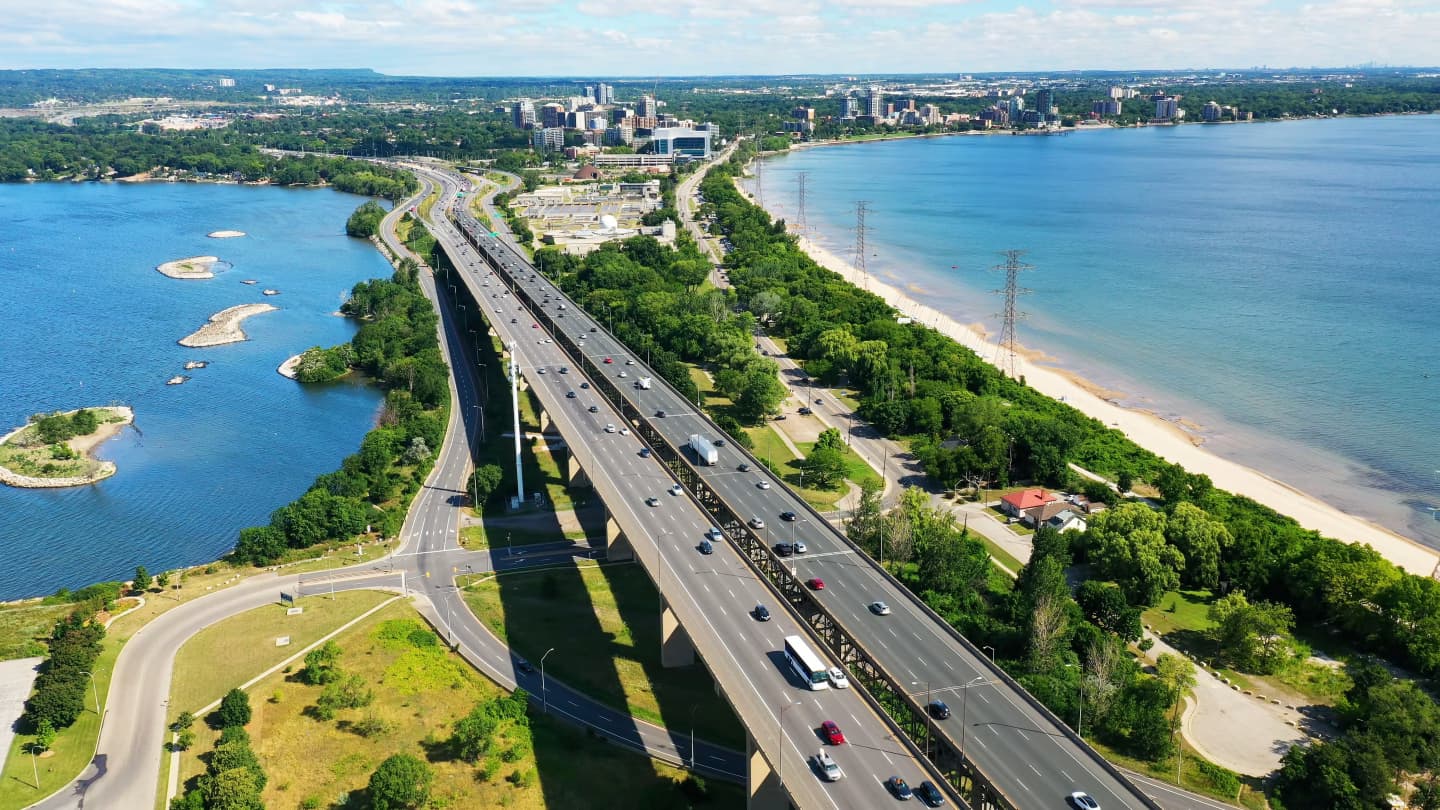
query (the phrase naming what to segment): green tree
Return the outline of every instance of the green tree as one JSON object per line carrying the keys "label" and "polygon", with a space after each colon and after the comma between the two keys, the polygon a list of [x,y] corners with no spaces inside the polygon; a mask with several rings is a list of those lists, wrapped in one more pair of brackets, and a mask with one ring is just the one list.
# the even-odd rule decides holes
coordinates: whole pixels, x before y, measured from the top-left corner
{"label": "green tree", "polygon": [[161,572],[155,576],[155,583],[157,587],[163,590],[169,587],[170,581],[170,576],[169,572]]}
{"label": "green tree", "polygon": [[151,585],[151,577],[146,567],[142,565],[135,568],[132,585],[132,589],[138,593],[142,593],[148,590]]}
{"label": "green tree", "polygon": [[339,680],[342,675],[339,662],[342,651],[338,644],[330,640],[306,654],[303,667],[299,676],[303,682],[312,685],[325,685]]}
{"label": "green tree", "polygon": [[1095,516],[1088,525],[1087,540],[1090,560],[1102,575],[1119,583],[1133,604],[1149,606],[1156,603],[1162,594],[1179,586],[1179,573],[1186,563],[1180,551],[1166,543],[1164,535],[1165,515],[1141,503],[1126,503]]}
{"label": "green tree", "polygon": [[1161,653],[1156,662],[1156,676],[1169,692],[1172,708],[1171,729],[1173,734],[1178,726],[1182,701],[1184,697],[1196,684],[1195,666],[1185,658],[1167,653]]}
{"label": "green tree", "polygon": [[1223,657],[1239,669],[1258,674],[1270,674],[1278,671],[1290,656],[1289,634],[1294,622],[1291,610],[1285,606],[1265,601],[1250,603],[1243,591],[1236,590],[1215,601],[1209,608],[1208,615],[1214,626],[1210,632]]}
{"label": "green tree", "polygon": [[1095,580],[1086,580],[1077,590],[1076,599],[1086,619],[1107,632],[1112,633],[1128,642],[1138,641],[1142,633],[1141,610],[1129,604],[1120,588],[1112,583]]}
{"label": "green tree", "polygon": [[361,708],[373,702],[373,691],[367,688],[364,679],[359,675],[353,674],[343,679],[328,684],[317,699],[315,713],[320,719],[327,720],[333,719],[339,710]]}
{"label": "green tree", "polygon": [[797,465],[804,471],[807,483],[817,489],[838,489],[845,479],[847,467],[843,452],[830,447],[822,447],[817,443],[806,458]]}
{"label": "green tree", "polygon": [[470,492],[475,500],[476,506],[486,503],[500,484],[503,478],[503,470],[496,464],[485,464],[475,469],[471,476],[470,485]]}
{"label": "green tree", "polygon": [[219,727],[244,726],[250,722],[252,714],[248,696],[244,691],[237,688],[226,693],[222,699],[216,714]]}
{"label": "green tree", "polygon": [[169,730],[177,733],[192,728],[195,721],[194,715],[188,711],[183,711],[177,717],[169,726]]}
{"label": "green tree", "polygon": [[240,767],[205,776],[200,780],[205,810],[264,810],[264,805],[260,797],[261,789],[257,782],[254,772],[248,768]]}
{"label": "green tree", "polygon": [[385,210],[375,201],[368,201],[357,208],[348,219],[346,225],[346,233],[354,237],[367,238],[373,236],[377,233],[380,222],[386,214]]}
{"label": "green tree", "polygon": [[54,743],[57,733],[55,728],[49,720],[43,719],[36,725],[34,739],[31,745],[32,752],[38,754],[48,751]]}
{"label": "green tree", "polygon": [[370,778],[368,788],[371,807],[375,810],[413,810],[421,807],[428,801],[434,777],[433,771],[427,763],[410,754],[397,754],[389,757],[380,764]]}
{"label": "green tree", "polygon": [[1165,529],[1165,538],[1185,556],[1185,567],[1183,578],[1186,583],[1199,588],[1212,589],[1217,586],[1219,577],[1219,563],[1221,552],[1232,544],[1232,537],[1221,521],[1211,519],[1208,514],[1192,503],[1181,502],[1172,510],[1167,519]]}
{"label": "green tree", "polygon": [[456,722],[449,743],[451,749],[458,758],[472,763],[478,761],[479,757],[488,751],[498,724],[496,719],[487,711],[484,704],[477,704],[467,715]]}

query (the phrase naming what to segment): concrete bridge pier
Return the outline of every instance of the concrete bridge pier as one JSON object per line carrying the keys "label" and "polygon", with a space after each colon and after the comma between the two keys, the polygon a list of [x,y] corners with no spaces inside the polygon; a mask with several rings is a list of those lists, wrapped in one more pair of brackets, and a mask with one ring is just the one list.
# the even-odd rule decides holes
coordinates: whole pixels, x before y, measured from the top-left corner
{"label": "concrete bridge pier", "polygon": [[590,488],[592,483],[572,452],[566,451],[566,457],[567,455],[566,468],[568,486],[572,488]]}
{"label": "concrete bridge pier", "polygon": [[780,780],[756,744],[753,735],[747,734],[747,810],[790,810],[791,805]]}
{"label": "concrete bridge pier", "polygon": [[547,411],[542,408],[537,408],[539,424],[539,431],[543,434],[551,429],[552,423]]}
{"label": "concrete bridge pier", "polygon": [[635,556],[633,548],[630,542],[607,509],[605,516],[606,542],[606,557],[609,562],[634,560]]}
{"label": "concrete bridge pier", "polygon": [[662,598],[662,612],[661,661],[663,667],[668,668],[691,666],[696,662],[696,654],[692,641],[668,604]]}

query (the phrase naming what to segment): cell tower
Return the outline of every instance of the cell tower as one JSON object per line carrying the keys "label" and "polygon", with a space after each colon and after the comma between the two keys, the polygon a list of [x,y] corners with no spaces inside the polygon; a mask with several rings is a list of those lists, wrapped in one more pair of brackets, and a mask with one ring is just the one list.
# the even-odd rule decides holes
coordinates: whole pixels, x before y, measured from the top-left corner
{"label": "cell tower", "polygon": [[853,263],[855,267],[862,275],[864,279],[864,287],[868,292],[868,271],[866,263],[867,250],[866,241],[866,218],[868,201],[858,200],[855,204],[856,217],[855,234],[855,258]]}
{"label": "cell tower", "polygon": [[1016,305],[1018,296],[1030,294],[1033,290],[1017,285],[1020,272],[1034,269],[1032,265],[1019,261],[1026,251],[1013,249],[1002,252],[1006,260],[1004,264],[993,266],[992,270],[1005,272],[1005,287],[991,291],[1004,296],[1004,309],[1002,314],[1002,328],[997,347],[997,354],[995,363],[1003,373],[1012,378],[1017,377],[1016,371],[1017,349],[1016,324],[1028,314],[1017,310]]}
{"label": "cell tower", "polygon": [[808,177],[808,172],[797,172],[796,178],[797,188],[797,211],[795,229],[800,238],[805,238],[807,229],[806,220],[806,185]]}

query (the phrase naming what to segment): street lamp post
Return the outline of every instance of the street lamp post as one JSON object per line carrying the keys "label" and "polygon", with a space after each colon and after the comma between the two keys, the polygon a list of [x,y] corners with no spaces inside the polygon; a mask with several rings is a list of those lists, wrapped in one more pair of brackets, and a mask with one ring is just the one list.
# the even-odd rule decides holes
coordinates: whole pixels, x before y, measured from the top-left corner
{"label": "street lamp post", "polygon": [[[931,740],[934,736],[933,723],[933,718],[930,706],[933,701],[932,682],[928,680],[923,682],[926,687],[926,699],[924,711],[926,722],[926,758],[930,757]],[[920,685],[921,681],[911,681],[912,686]],[[962,736],[963,734],[963,719],[962,721]],[[963,755],[963,741],[961,749]]]}
{"label": "street lamp post", "polygon": [[778,739],[777,768],[777,780],[783,789],[783,757],[785,745],[785,738],[781,722],[785,713],[792,708],[803,704],[798,701],[788,704],[782,708],[777,716],[777,735]]}
{"label": "street lamp post", "polygon": [[[1077,737],[1081,737],[1083,728],[1084,675],[1083,668],[1079,672],[1079,677],[1077,681],[1077,691],[1078,703],[1077,722],[1075,726],[1075,732]],[[1066,664],[1065,668],[1075,668],[1075,664]]]}
{"label": "street lamp post", "polygon": [[995,665],[995,647],[988,645],[984,645],[980,648],[983,650],[988,650],[990,654],[990,659],[992,663],[992,666]]}
{"label": "street lamp post", "polygon": [[543,654],[540,662],[541,666],[542,686],[542,713],[548,714],[548,695],[546,687],[545,670],[545,658],[556,649],[552,647]]}
{"label": "street lamp post", "polygon": [[968,715],[968,692],[971,687],[985,681],[983,676],[978,676],[962,687],[962,735],[960,749],[960,755],[963,762],[964,758],[964,746],[967,729]]}
{"label": "street lamp post", "polygon": [[89,676],[92,688],[92,695],[95,701],[95,711],[97,715],[100,713],[100,703],[98,697],[98,692],[96,688],[95,680],[93,672],[84,672],[85,675]]}
{"label": "street lamp post", "polygon": [[694,722],[695,712],[699,705],[698,703],[692,705],[690,713],[690,762],[692,770],[697,767],[697,761],[695,751],[695,724]]}

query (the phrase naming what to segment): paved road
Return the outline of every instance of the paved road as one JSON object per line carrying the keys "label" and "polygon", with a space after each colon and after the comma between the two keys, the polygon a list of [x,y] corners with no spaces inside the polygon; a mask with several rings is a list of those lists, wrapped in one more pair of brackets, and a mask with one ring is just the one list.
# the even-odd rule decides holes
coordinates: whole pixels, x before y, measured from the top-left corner
{"label": "paved road", "polygon": [[[731,545],[716,543],[714,555],[700,555],[696,548],[711,521],[689,498],[666,493],[675,480],[657,459],[642,456],[638,437],[617,432],[628,424],[605,400],[580,384],[590,382],[538,325],[533,311],[521,306],[454,230],[439,225],[436,235],[465,270],[464,278],[504,342],[513,346],[524,376],[586,470],[610,512],[623,529],[727,697],[771,761],[784,761],[786,790],[801,807],[866,807],[885,795],[880,781],[897,772],[913,783],[932,777],[854,690],[805,691],[792,681],[779,653],[783,636],[801,633],[799,620],[779,609],[767,585],[758,581]],[[821,745],[816,730],[826,718],[840,722],[851,742],[833,754],[849,778],[833,784],[822,783],[809,771],[808,758]],[[761,624],[750,612],[761,601],[774,608],[774,620]],[[578,330],[599,326],[577,310],[566,317]],[[659,499],[654,507],[644,503],[649,496]],[[616,426],[616,433],[605,432],[605,425]]]}
{"label": "paved road", "polygon": [[[809,508],[749,459],[755,470],[741,474],[736,467],[745,460],[736,449],[725,448],[719,466],[696,468],[703,482],[738,514],[762,518],[772,527],[760,536],[767,543],[787,539],[790,530],[806,541],[813,552],[790,560],[802,578],[821,577],[828,587],[816,595],[818,602],[878,659],[895,680],[964,707],[963,732],[959,716],[940,725],[942,732],[967,753],[1018,806],[1053,807],[1073,790],[1087,790],[1105,807],[1143,807],[1144,802],[1136,790],[1109,772],[1093,754],[1070,738],[1056,718],[1036,709],[1015,690],[1006,687],[980,652],[960,642],[950,628],[927,613],[913,596],[884,575]],[[657,377],[653,390],[640,391],[623,384],[619,392],[643,414],[665,411],[665,417],[647,419],[672,447],[683,448],[690,433],[718,434],[708,420]],[[577,341],[586,338],[581,354],[592,364],[601,356],[628,356],[623,346],[593,321],[569,303],[568,317],[546,323]],[[527,288],[537,302],[546,281],[529,282],[531,267],[521,253],[488,244],[513,281]],[[864,606],[876,598],[889,602],[896,614],[881,618],[872,615]],[[777,518],[788,510],[803,517],[789,528]],[[970,691],[957,688],[978,678],[990,684]],[[654,375],[642,365],[626,369],[634,375]],[[567,433],[572,444],[584,440]],[[772,485],[761,490],[762,480]]]}

